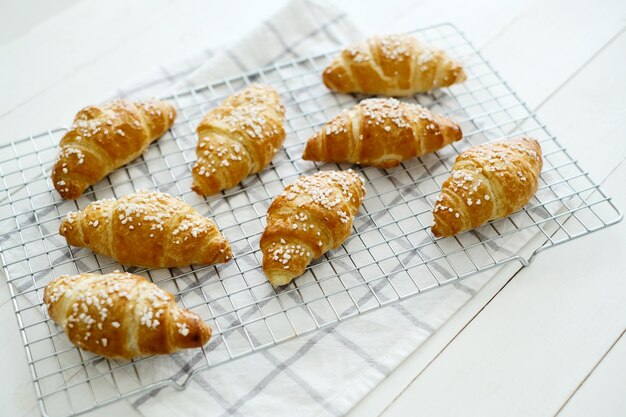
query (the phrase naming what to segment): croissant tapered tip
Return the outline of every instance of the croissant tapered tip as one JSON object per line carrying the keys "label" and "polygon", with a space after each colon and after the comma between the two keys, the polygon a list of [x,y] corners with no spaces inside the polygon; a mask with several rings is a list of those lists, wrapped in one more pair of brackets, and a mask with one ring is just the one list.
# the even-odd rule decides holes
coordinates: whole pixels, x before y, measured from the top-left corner
{"label": "croissant tapered tip", "polygon": [[449,134],[449,136],[452,140],[452,142],[460,141],[463,137],[462,129],[459,125],[455,123],[451,123],[447,133]]}
{"label": "croissant tapered tip", "polygon": [[318,134],[310,138],[306,145],[302,155],[302,160],[312,161],[319,160],[319,143],[321,140]]}
{"label": "croissant tapered tip", "polygon": [[332,63],[330,67],[325,68],[325,69],[322,74],[322,80],[325,86],[330,89],[333,90],[333,86],[331,82],[332,72]]}
{"label": "croissant tapered tip", "polygon": [[456,212],[452,213],[448,211],[438,211],[434,213],[434,222],[431,228],[432,234],[437,238],[442,238],[452,236],[462,231],[462,222],[463,218],[459,212],[459,217],[456,217]]}
{"label": "croissant tapered tip", "polygon": [[226,239],[224,239],[222,243],[222,247],[219,251],[218,260],[214,263],[225,263],[229,261],[233,258],[233,254],[232,249],[230,245]]}
{"label": "croissant tapered tip", "polygon": [[193,191],[200,195],[203,195],[202,190],[198,182],[194,179],[192,184],[191,187],[192,191]]}
{"label": "croissant tapered tip", "polygon": [[444,232],[440,229],[442,229],[441,225],[437,222],[435,220],[435,222],[431,227],[431,231],[436,238],[440,238],[445,236]]}
{"label": "croissant tapered tip", "polygon": [[[302,275],[313,258],[313,253],[307,249],[298,249],[303,251],[294,256],[290,256],[297,244],[284,241],[286,243],[279,243],[280,241],[262,237],[261,247],[263,250],[263,256],[262,267],[266,276],[272,285],[277,286],[282,286],[288,284],[294,279]],[[278,257],[274,254],[281,254]],[[319,255],[322,254],[315,252]]]}
{"label": "croissant tapered tip", "polygon": [[200,316],[193,312],[186,310],[181,311],[182,318],[177,323],[177,335],[176,344],[178,348],[191,348],[204,346],[210,339],[212,335],[212,331],[208,324],[206,324]]}
{"label": "croissant tapered tip", "polygon": [[198,175],[194,175],[194,178],[191,186],[191,190],[202,196],[210,196],[216,194],[222,190],[219,187],[219,183],[217,180],[213,181],[208,181],[203,178],[201,180]]}
{"label": "croissant tapered tip", "polygon": [[322,72],[322,80],[325,86],[332,91],[335,91],[344,93],[348,92],[352,89],[356,88],[353,83],[349,74],[343,64],[335,60]]}
{"label": "croissant tapered tip", "polygon": [[267,277],[269,282],[274,286],[283,286],[288,284],[301,274],[297,274],[279,271],[277,272],[269,272],[265,271]]}
{"label": "croissant tapered tip", "polygon": [[82,182],[68,178],[67,176],[61,175],[58,174],[56,169],[54,169],[51,177],[55,188],[62,198],[66,200],[74,200],[79,198],[87,187]]}
{"label": "croissant tapered tip", "polygon": [[460,64],[456,64],[458,65],[455,72],[455,79],[453,83],[454,84],[461,83],[467,80],[467,75],[465,71]]}
{"label": "croissant tapered tip", "polygon": [[77,213],[73,212],[69,212],[66,217],[62,219],[59,225],[59,234],[64,237],[65,237],[69,244],[74,245],[80,244],[77,237],[75,232],[73,232],[74,228],[74,222],[77,221]]}
{"label": "croissant tapered tip", "polygon": [[66,219],[62,219],[59,225],[58,234],[64,237],[65,237],[67,230],[67,223]]}

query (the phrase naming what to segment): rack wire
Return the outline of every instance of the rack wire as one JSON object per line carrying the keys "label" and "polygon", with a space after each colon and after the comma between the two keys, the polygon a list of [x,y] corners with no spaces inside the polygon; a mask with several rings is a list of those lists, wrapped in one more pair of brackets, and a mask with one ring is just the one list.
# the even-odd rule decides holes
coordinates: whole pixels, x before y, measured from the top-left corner
{"label": "rack wire", "polygon": [[[363,97],[330,93],[320,81],[320,73],[335,53],[294,60],[170,96],[180,113],[174,127],[139,158],[87,190],[77,201],[63,201],[54,190],[49,175],[64,129],[56,129],[0,147],[0,253],[42,415],[75,415],[164,386],[185,387],[195,373],[351,317],[515,260],[525,265],[540,251],[621,221],[619,210],[456,27],[445,23],[414,32],[421,39],[436,44],[463,62],[469,79],[461,85],[405,99],[455,119],[462,127],[465,139],[439,151],[386,170],[353,166],[366,180],[367,194],[350,238],[341,246],[310,266],[305,274],[286,287],[274,288],[266,280],[260,268],[259,239],[265,225],[265,212],[274,196],[299,176],[326,169],[347,169],[350,165],[320,164],[300,160],[306,138],[328,120]],[[177,363],[185,364],[182,371],[168,376],[156,371],[172,357],[147,357],[132,361],[106,360],[75,348],[49,318],[42,303],[44,286],[58,275],[98,271],[105,273],[121,268],[142,275],[175,294],[179,304],[201,315],[215,331],[211,342],[203,348],[176,354]],[[141,188],[157,189],[179,196],[216,222],[232,244],[235,259],[226,265],[154,270],[123,267],[111,259],[82,248],[71,248],[57,232],[60,219],[69,211],[80,209],[96,199],[121,196]],[[457,154],[472,145],[525,134],[539,139],[545,156],[538,192],[526,207],[510,216],[452,238],[435,239],[429,231],[434,200]],[[252,82],[269,83],[279,91],[287,112],[286,129],[288,133],[284,146],[267,169],[215,197],[203,199],[190,191],[190,167],[195,158],[195,128],[203,114],[224,98]],[[536,240],[528,257],[515,252],[532,238]]]}

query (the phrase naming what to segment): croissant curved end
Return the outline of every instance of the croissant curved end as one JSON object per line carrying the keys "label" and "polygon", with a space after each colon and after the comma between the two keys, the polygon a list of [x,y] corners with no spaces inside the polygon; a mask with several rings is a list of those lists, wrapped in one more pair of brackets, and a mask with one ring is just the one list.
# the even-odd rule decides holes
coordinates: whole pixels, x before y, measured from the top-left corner
{"label": "croissant curved end", "polygon": [[216,177],[210,180],[205,177],[201,177],[194,175],[191,187],[192,191],[193,191],[202,196],[209,196],[217,194],[221,191],[220,184]]}
{"label": "croissant curved end", "polygon": [[326,87],[332,91],[343,92],[348,92],[352,87],[352,81],[346,69],[343,64],[335,60],[322,72],[322,80]]}
{"label": "croissant curved end", "polygon": [[325,86],[331,90],[334,90],[335,88],[332,82],[333,75],[333,71],[332,68],[334,64],[335,63],[331,63],[331,65],[326,68],[325,69],[322,73],[322,80]]}
{"label": "croissant curved end", "polygon": [[232,249],[229,243],[226,239],[223,239],[222,246],[222,247],[219,251],[219,255],[218,255],[216,263],[225,263],[229,261],[233,258],[233,254]]}
{"label": "croissant curved end", "polygon": [[274,286],[281,286],[286,285],[293,281],[296,278],[302,274],[290,273],[286,271],[273,271],[271,272],[265,271],[267,277],[270,283]]}
{"label": "croissant curved end", "polygon": [[302,160],[315,161],[319,160],[319,153],[320,146],[322,139],[317,135],[309,139],[306,145],[302,155]]}
{"label": "croissant curved end", "polygon": [[52,180],[55,188],[62,198],[66,200],[74,200],[79,198],[87,187],[81,181],[73,180],[66,178],[59,178],[54,171],[52,175]]}
{"label": "croissant curved end", "polygon": [[434,214],[434,223],[431,227],[431,231],[436,238],[441,238],[453,236],[463,231],[463,229],[459,229],[459,224],[454,220],[463,220],[462,214],[460,219],[453,218],[451,213],[447,211],[439,211]]}
{"label": "croissant curved end", "polygon": [[192,333],[191,338],[194,343],[197,343],[197,346],[204,346],[210,339],[212,335],[212,330],[202,319],[198,318],[198,322],[197,331]]}
{"label": "croissant curved end", "polygon": [[435,237],[439,238],[448,236],[448,235],[444,229],[446,229],[442,224],[435,219],[435,223],[431,226],[431,231]]}
{"label": "croissant curved end", "polygon": [[60,223],[59,226],[58,232],[60,236],[66,237],[66,234],[68,230],[68,223],[66,218],[63,218]]}
{"label": "croissant curved end", "polygon": [[212,331],[208,324],[205,323],[200,316],[193,312],[186,310],[182,310],[181,313],[182,317],[178,323],[177,321],[176,340],[174,343],[177,348],[192,348],[204,346],[210,339],[212,335]]}
{"label": "croissant curved end", "polygon": [[454,84],[461,83],[467,80],[467,75],[463,68],[459,63],[458,66],[455,71],[455,77]]}
{"label": "croissant curved end", "polygon": [[60,235],[66,238],[68,244],[75,246],[79,246],[82,244],[80,236],[80,229],[74,231],[75,225],[74,223],[78,221],[77,218],[77,214],[74,212],[70,212],[60,222],[58,231]]}
{"label": "croissant curved end", "polygon": [[[266,276],[272,285],[276,286],[280,286],[288,284],[294,279],[304,274],[307,267],[314,258],[314,254],[321,255],[321,253],[317,253],[313,248],[309,248],[307,242],[299,241],[303,248],[301,253],[293,254],[285,259],[275,254],[289,253],[296,243],[286,236],[284,241],[282,237],[272,235],[272,225],[270,221],[270,224],[262,236],[260,244],[263,253],[262,268]],[[281,236],[285,235],[278,229],[274,223],[274,232],[278,231]]]}

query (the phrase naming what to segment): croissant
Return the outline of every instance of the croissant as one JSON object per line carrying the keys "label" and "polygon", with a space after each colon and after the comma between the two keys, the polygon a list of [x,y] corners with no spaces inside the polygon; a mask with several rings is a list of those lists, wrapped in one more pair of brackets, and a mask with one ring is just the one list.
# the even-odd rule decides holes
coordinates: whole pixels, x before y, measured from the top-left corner
{"label": "croissant", "polygon": [[267,212],[267,225],[261,238],[260,245],[263,255],[263,269],[269,281],[274,285],[285,285],[298,276],[302,275],[310,262],[332,249],[339,247],[350,235],[354,217],[358,211],[365,193],[363,181],[353,170],[345,171],[323,171],[311,176],[303,176],[285,188],[284,192],[274,199]]}
{"label": "croissant", "polygon": [[102,106],[90,106],[83,109],[77,114],[71,127],[61,139],[59,156],[53,168],[51,178],[56,189],[64,199],[77,199],[86,188],[96,183],[113,171],[138,157],[151,143],[163,135],[172,125],[176,116],[175,108],[167,102],[156,100],[132,102],[124,99],[118,99]]}
{"label": "croissant", "polygon": [[437,237],[452,236],[469,229],[475,228],[491,220],[502,218],[523,207],[537,191],[539,177],[542,167],[541,147],[536,140],[527,138],[519,138],[510,140],[481,145],[465,151],[456,158],[450,177],[445,180],[433,211],[434,221],[432,232]]}
{"label": "croissant", "polygon": [[164,193],[143,190],[118,199],[106,199],[93,202],[79,212],[71,212],[61,221],[59,232],[73,246],[89,247],[93,251],[113,258],[123,264],[148,267],[180,267],[192,264],[210,264],[227,262],[232,256],[230,245],[212,221],[202,216],[194,209],[179,199]]}
{"label": "croissant", "polygon": [[174,296],[142,277],[128,273],[117,272],[104,275],[94,274],[64,275],[54,280],[47,285],[44,292],[44,301],[51,319],[62,327],[72,343],[83,349],[108,358],[131,359],[138,356],[157,354],[169,354],[183,348],[200,347],[207,343],[211,335],[211,328],[195,313],[179,308],[174,301]]}
{"label": "croissant", "polygon": [[269,164],[285,139],[284,120],[285,110],[280,102],[278,93],[269,86],[253,84],[241,92],[227,98],[221,105],[207,113],[197,128],[199,140],[196,148],[197,160],[192,169],[193,179],[192,189],[200,195],[211,195],[238,184],[249,175],[260,172]]}
{"label": "croissant", "polygon": [[307,142],[302,158],[308,160],[330,162],[348,162],[387,168],[398,165],[401,161],[435,151],[453,142],[461,139],[462,135],[460,127],[447,118],[433,113],[419,105],[401,102],[395,99],[366,99],[350,109],[344,111],[328,123]]}
{"label": "croissant", "polygon": [[323,72],[323,82],[330,90],[343,93],[358,93],[397,96],[406,96],[421,92],[427,92],[439,87],[446,87],[466,80],[466,75],[460,63],[450,58],[442,51],[432,46],[423,43],[413,36],[407,35],[387,35],[373,37],[342,51]]}

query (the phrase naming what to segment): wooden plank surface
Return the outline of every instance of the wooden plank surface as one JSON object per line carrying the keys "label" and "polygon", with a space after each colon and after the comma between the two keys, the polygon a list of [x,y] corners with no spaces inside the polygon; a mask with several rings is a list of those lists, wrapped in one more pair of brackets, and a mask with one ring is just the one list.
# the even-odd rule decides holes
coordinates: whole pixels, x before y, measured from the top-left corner
{"label": "wooden plank surface", "polygon": [[582,382],[580,387],[572,396],[558,413],[558,417],[585,417],[595,415],[608,417],[615,416],[623,416],[626,409],[626,377],[626,338],[623,332],[620,337],[598,364],[591,374]]}

